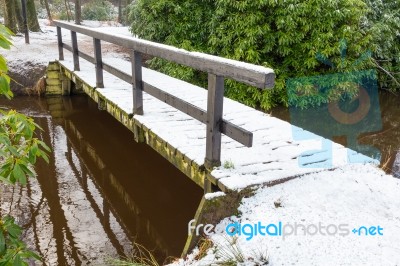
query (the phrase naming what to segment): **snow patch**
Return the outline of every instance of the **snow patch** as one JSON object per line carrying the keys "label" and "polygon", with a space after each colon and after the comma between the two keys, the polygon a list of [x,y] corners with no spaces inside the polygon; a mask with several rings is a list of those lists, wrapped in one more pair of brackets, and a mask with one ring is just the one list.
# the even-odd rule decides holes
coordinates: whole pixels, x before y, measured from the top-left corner
{"label": "snow patch", "polygon": [[220,192],[208,193],[207,193],[204,195],[206,200],[207,200],[216,199],[214,198],[222,197],[226,195],[224,192],[218,191]]}

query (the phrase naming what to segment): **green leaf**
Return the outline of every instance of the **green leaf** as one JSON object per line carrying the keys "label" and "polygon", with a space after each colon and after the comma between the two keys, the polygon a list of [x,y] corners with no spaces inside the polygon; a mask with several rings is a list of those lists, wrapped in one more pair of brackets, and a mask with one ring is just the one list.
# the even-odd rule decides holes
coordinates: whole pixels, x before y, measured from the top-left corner
{"label": "green leaf", "polygon": [[4,235],[3,230],[4,229],[0,228],[0,259],[5,252],[6,250],[6,244]]}
{"label": "green leaf", "polygon": [[16,180],[18,180],[22,185],[26,185],[26,176],[20,165],[16,163],[14,166],[13,170],[13,174]]}
{"label": "green leaf", "polygon": [[39,145],[46,150],[46,151],[51,152],[51,150],[44,142],[40,141],[38,141]]}
{"label": "green leaf", "polygon": [[41,157],[47,162],[45,163],[49,163],[49,159],[47,155],[47,153],[46,155],[43,151],[41,154]]}
{"label": "green leaf", "polygon": [[7,255],[2,259],[4,260],[0,261],[0,266],[8,266],[9,264],[9,262],[11,259],[12,258],[11,255]]}
{"label": "green leaf", "polygon": [[41,260],[41,257],[39,255],[32,251],[28,250],[25,251],[21,253],[21,257],[26,258],[32,258],[37,260]]}
{"label": "green leaf", "polygon": [[4,57],[2,56],[0,56],[0,70],[3,72],[7,72],[8,70],[7,63]]}
{"label": "green leaf", "polygon": [[11,39],[11,36],[14,36],[14,33],[9,29],[2,24],[0,24],[0,35],[2,35],[6,37],[7,39]]}
{"label": "green leaf", "polygon": [[25,165],[24,164],[20,164],[20,166],[24,172],[24,173],[30,177],[34,177],[35,175],[35,173]]}
{"label": "green leaf", "polygon": [[18,254],[16,255],[15,255],[13,263],[13,266],[23,266],[23,262],[20,255]]}
{"label": "green leaf", "polygon": [[7,80],[4,76],[3,74],[1,77],[0,75],[0,92],[1,94],[5,94],[9,89],[9,84]]}
{"label": "green leaf", "polygon": [[20,227],[16,224],[13,222],[7,229],[8,232],[11,238],[15,239],[14,240],[18,239],[22,231]]}
{"label": "green leaf", "polygon": [[31,164],[35,164],[36,162],[36,153],[34,153],[32,149],[30,149],[28,155],[28,160]]}
{"label": "green leaf", "polygon": [[4,37],[5,36],[0,35],[0,47],[1,47],[8,50],[10,49],[12,43]]}
{"label": "green leaf", "polygon": [[31,151],[34,156],[36,156],[39,149],[38,150],[38,146],[35,142],[32,146],[30,151]]}

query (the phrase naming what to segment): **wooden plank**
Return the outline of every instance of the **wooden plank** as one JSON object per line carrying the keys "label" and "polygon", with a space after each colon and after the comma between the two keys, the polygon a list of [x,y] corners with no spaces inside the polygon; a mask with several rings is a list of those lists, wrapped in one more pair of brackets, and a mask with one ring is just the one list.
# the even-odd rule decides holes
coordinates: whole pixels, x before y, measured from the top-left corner
{"label": "wooden plank", "polygon": [[56,28],[57,28],[57,36],[58,48],[59,56],[59,60],[64,60],[63,48],[62,35],[61,29],[58,25]]}
{"label": "wooden plank", "polygon": [[[85,53],[81,51],[78,51],[79,58],[80,57],[81,57],[91,63],[95,64],[95,58],[92,56]],[[63,48],[71,52],[73,52],[73,48],[69,45],[64,43],[63,46]]]}
{"label": "wooden plank", "polygon": [[65,43],[63,43],[63,48],[71,52],[73,52],[72,46],[69,45]]}
{"label": "wooden plank", "polygon": [[[108,72],[113,75],[119,78],[128,83],[131,83],[132,81],[132,76],[116,68],[111,65],[104,62],[102,62],[103,70]],[[95,64],[95,58],[87,54],[80,51],[78,52],[79,56],[91,63]],[[72,47],[69,45],[65,44],[63,45],[64,49],[65,49],[72,52]]]}
{"label": "wooden plank", "polygon": [[79,61],[79,53],[77,41],[77,33],[75,31],[71,31],[71,37],[73,54],[74,70],[74,71],[78,71],[80,70]]}
{"label": "wooden plank", "polygon": [[[173,107],[182,112],[203,123],[207,123],[207,115],[206,111],[179,98],[155,87],[143,81],[143,90],[150,95]],[[221,132],[236,141],[246,146],[247,147],[251,147],[253,142],[253,134],[246,130],[237,126],[226,120],[222,120],[221,127]]]}
{"label": "wooden plank", "polygon": [[[78,51],[79,58],[80,57],[81,57],[91,63],[95,64],[95,58],[92,56],[85,53],[81,51]],[[69,45],[64,43],[63,46],[63,48],[71,52],[73,52],[73,48]],[[104,67],[104,62],[103,65]]]}
{"label": "wooden plank", "polygon": [[92,56],[85,53],[81,51],[78,51],[78,55],[89,62],[93,64],[97,63],[95,62],[95,58]]}
{"label": "wooden plank", "polygon": [[96,87],[99,88],[104,88],[103,77],[103,68],[102,61],[101,46],[101,42],[99,39],[93,38],[94,54],[95,63],[96,77]]}
{"label": "wooden plank", "polygon": [[84,27],[65,22],[55,21],[57,26],[87,35],[98,39],[129,48],[141,53],[166,59],[170,61],[188,66],[198,70],[233,79],[258,88],[272,88],[274,83],[275,75],[272,69],[243,62],[228,59],[196,52],[190,52],[185,50],[170,46],[156,43],[132,37],[115,34],[111,35],[97,30]]}
{"label": "wooden plank", "polygon": [[132,79],[131,84],[132,82],[133,102],[133,113],[139,115],[143,115],[143,98],[142,69],[142,57],[141,53],[133,50],[132,49],[131,54]]}
{"label": "wooden plank", "polygon": [[216,166],[220,166],[221,164],[220,158],[221,152],[221,133],[223,110],[224,88],[224,77],[208,73],[208,89],[207,112],[207,118],[206,145],[206,149],[205,166],[210,169]]}
{"label": "wooden plank", "polygon": [[132,76],[110,65],[104,62],[103,63],[103,69],[113,75],[130,84],[132,83]]}
{"label": "wooden plank", "polygon": [[132,82],[132,76],[110,65],[104,62],[103,63],[103,69],[113,75],[117,77],[126,82],[131,84]]}
{"label": "wooden plank", "polygon": [[145,82],[143,82],[143,90],[150,95],[186,114],[203,123],[207,122],[206,121],[206,112],[200,108],[189,103],[175,96],[161,90]]}
{"label": "wooden plank", "polygon": [[253,141],[253,133],[240,127],[225,120],[223,120],[222,123],[221,128],[221,132],[236,141],[247,147],[252,147]]}

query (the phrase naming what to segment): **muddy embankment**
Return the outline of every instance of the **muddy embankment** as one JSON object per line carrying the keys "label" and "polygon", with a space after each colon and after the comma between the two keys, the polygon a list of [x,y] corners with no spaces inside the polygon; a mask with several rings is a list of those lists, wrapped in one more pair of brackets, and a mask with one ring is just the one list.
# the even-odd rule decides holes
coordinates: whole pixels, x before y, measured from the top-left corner
{"label": "muddy embankment", "polygon": [[40,95],[44,94],[45,90],[45,74],[47,65],[36,62],[24,61],[18,59],[8,61],[8,65],[9,69],[8,73],[11,79],[10,87],[14,94],[19,96],[22,95]]}

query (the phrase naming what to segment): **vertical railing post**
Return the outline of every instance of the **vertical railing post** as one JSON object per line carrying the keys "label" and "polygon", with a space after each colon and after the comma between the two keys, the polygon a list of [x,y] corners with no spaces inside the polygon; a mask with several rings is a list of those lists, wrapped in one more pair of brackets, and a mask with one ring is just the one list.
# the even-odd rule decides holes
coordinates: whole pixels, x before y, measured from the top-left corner
{"label": "vertical railing post", "polygon": [[104,88],[103,77],[103,69],[102,58],[101,47],[101,43],[99,39],[93,38],[94,52],[95,63],[96,77],[96,87],[99,88]]}
{"label": "vertical railing post", "polygon": [[58,46],[59,56],[59,60],[64,60],[63,46],[61,30],[61,27],[57,26],[57,36]]}
{"label": "vertical railing post", "polygon": [[206,149],[205,166],[210,169],[215,166],[220,166],[221,164],[220,158],[221,152],[221,126],[223,111],[224,87],[224,77],[209,73],[208,76],[208,89],[207,112],[207,121],[206,144]]}
{"label": "vertical railing post", "polygon": [[142,69],[142,57],[141,53],[136,51],[132,50],[131,54],[132,74],[132,78],[133,100],[133,114],[143,115],[143,98]]}
{"label": "vertical railing post", "polygon": [[73,57],[74,67],[74,71],[78,71],[80,70],[79,61],[79,55],[77,39],[77,33],[73,31],[71,31],[71,39],[72,43]]}

